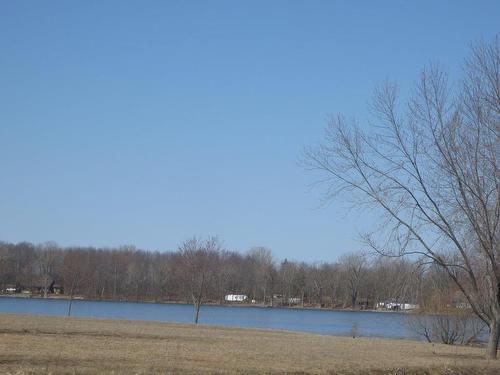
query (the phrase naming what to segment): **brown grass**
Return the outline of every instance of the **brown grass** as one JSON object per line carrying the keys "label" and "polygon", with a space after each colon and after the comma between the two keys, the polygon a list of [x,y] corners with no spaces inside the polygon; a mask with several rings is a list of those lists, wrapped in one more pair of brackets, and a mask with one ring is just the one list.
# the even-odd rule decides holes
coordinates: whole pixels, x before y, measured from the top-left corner
{"label": "brown grass", "polygon": [[51,373],[86,374],[90,373],[131,374],[159,373],[166,374],[198,374],[202,373],[235,374],[287,373],[294,374],[358,374],[362,373],[379,374],[500,374],[500,361],[490,361],[483,359],[484,350],[478,348],[437,345],[401,340],[337,337],[268,330],[226,328],[136,321],[124,321],[0,314],[0,373],[14,374]]}

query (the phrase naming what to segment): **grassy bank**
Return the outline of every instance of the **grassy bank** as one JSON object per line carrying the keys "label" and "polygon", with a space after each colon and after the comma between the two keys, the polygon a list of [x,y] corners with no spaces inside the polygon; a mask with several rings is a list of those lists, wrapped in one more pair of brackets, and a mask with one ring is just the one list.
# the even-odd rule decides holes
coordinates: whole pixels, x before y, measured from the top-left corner
{"label": "grassy bank", "polygon": [[238,329],[150,322],[124,321],[0,314],[0,373],[22,374],[41,373],[67,373],[71,374],[102,373],[170,373],[191,374],[210,373],[233,374],[285,373],[306,374],[356,374],[360,373],[427,374],[495,374],[500,372],[500,360],[492,362],[483,359],[483,350],[478,348],[435,345],[410,341],[362,338],[332,337],[298,333],[251,329]]}

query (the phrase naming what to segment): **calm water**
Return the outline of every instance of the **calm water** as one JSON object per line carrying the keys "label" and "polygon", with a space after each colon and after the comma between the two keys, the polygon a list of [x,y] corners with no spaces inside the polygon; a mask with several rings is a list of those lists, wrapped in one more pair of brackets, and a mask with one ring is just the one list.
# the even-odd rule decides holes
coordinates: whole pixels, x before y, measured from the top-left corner
{"label": "calm water", "polygon": [[[299,309],[247,307],[212,306],[202,306],[200,313],[200,323],[224,326],[281,329],[285,330],[307,332],[329,335],[346,336],[350,335],[353,324],[357,325],[358,335],[389,338],[404,338],[415,339],[415,337],[405,326],[405,313],[358,312]],[[185,323],[192,323],[194,310],[192,305],[176,304],[161,304],[118,302],[79,301],[75,300],[72,307],[72,316],[135,320],[144,320]],[[65,316],[67,312],[68,301],[63,300],[12,298],[0,298],[0,313],[16,313],[46,315]]]}

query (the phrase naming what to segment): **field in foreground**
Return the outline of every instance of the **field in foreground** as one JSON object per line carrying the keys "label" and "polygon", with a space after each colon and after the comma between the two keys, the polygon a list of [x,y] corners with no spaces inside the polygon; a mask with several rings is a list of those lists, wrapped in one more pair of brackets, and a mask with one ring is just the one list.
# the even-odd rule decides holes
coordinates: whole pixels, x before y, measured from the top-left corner
{"label": "field in foreground", "polygon": [[155,373],[168,374],[194,374],[207,373],[230,374],[290,373],[297,374],[358,374],[362,373],[381,374],[500,374],[500,360],[490,361],[483,359],[484,349],[438,345],[410,341],[366,338],[333,337],[271,330],[241,329],[148,322],[107,320],[0,314],[0,373],[14,374],[51,373],[86,374],[90,373],[137,374]]}

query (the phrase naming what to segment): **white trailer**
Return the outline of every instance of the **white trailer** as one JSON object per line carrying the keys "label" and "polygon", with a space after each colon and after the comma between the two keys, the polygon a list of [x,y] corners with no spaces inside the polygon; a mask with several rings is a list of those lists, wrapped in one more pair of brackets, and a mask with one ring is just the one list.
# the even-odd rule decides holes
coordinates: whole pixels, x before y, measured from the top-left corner
{"label": "white trailer", "polygon": [[229,295],[225,295],[225,301],[232,302],[243,302],[247,300],[249,298],[245,295],[239,294],[227,294]]}

